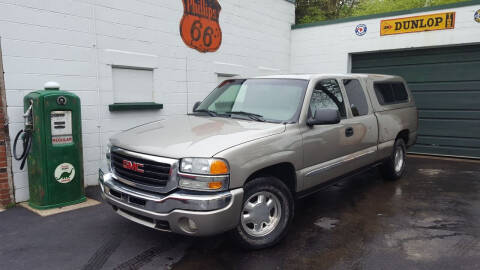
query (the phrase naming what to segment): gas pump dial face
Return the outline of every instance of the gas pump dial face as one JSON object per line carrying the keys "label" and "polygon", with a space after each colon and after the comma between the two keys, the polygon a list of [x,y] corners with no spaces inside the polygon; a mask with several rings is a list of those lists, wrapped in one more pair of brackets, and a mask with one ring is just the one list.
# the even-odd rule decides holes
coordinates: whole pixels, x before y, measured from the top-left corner
{"label": "gas pump dial face", "polygon": [[51,127],[52,145],[64,145],[73,143],[72,124],[72,111],[51,111]]}
{"label": "gas pump dial face", "polygon": [[57,104],[61,105],[65,105],[67,102],[67,101],[66,97],[62,96],[61,96],[57,98]]}

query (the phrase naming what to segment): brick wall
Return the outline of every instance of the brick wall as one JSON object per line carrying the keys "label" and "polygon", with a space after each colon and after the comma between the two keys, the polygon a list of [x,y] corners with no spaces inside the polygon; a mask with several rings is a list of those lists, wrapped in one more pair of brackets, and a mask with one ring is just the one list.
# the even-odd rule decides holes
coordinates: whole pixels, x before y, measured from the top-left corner
{"label": "brick wall", "polygon": [[7,147],[8,143],[8,129],[5,123],[6,116],[5,113],[6,108],[5,103],[5,87],[3,75],[3,67],[2,62],[1,47],[0,50],[0,207],[4,207],[13,201],[13,191],[11,181],[11,177],[9,177],[9,172],[8,149]]}
{"label": "brick wall", "polygon": [[6,136],[7,132],[4,124],[4,116],[3,109],[0,105],[0,206],[6,206],[12,202],[12,192],[8,175],[8,170],[7,153],[6,142],[7,144]]}

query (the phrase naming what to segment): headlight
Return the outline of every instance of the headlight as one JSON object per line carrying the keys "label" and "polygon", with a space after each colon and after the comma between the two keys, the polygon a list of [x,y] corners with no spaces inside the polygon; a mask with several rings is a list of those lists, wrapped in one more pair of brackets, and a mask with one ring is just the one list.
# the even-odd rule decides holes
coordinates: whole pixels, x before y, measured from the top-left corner
{"label": "headlight", "polygon": [[221,159],[209,158],[184,158],[180,161],[179,176],[179,187],[184,189],[208,191],[219,191],[228,189],[229,179],[229,167],[227,161]]}
{"label": "headlight", "polygon": [[198,174],[207,175],[224,175],[229,174],[229,170],[228,165],[226,161],[220,159],[208,158],[182,158],[180,166],[180,171],[186,173]]}

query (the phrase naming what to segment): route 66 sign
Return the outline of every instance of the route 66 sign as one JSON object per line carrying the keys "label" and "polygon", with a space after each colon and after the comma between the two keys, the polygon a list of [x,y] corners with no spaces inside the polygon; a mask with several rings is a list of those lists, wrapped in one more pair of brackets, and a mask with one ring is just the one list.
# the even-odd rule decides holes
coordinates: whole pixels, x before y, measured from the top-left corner
{"label": "route 66 sign", "polygon": [[217,0],[183,0],[184,12],[180,25],[180,32],[182,39],[186,45],[201,52],[214,52],[220,47],[222,40],[222,32],[219,23],[219,16],[221,9],[221,7]]}

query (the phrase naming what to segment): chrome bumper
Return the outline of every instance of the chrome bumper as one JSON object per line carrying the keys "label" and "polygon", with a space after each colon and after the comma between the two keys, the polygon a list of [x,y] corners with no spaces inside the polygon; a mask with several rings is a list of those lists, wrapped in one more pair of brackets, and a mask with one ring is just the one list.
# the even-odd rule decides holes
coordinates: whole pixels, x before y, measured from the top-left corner
{"label": "chrome bumper", "polygon": [[126,218],[138,223],[155,229],[189,235],[202,236],[217,234],[233,228],[238,224],[243,200],[243,189],[241,188],[216,194],[200,195],[194,195],[183,191],[179,191],[168,195],[163,195],[136,190],[116,181],[110,173],[104,173],[100,170],[99,180],[102,196],[108,203],[112,205],[117,213]]}

